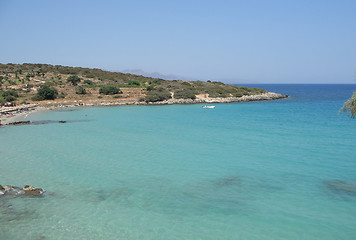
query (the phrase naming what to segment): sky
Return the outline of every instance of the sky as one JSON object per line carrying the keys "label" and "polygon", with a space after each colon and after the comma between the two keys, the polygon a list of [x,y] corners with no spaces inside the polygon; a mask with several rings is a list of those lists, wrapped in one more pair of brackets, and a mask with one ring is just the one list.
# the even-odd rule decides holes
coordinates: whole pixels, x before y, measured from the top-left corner
{"label": "sky", "polygon": [[218,1],[204,0],[181,0],[177,1],[161,0],[144,1],[136,0],[102,0],[98,1],[82,0],[38,0],[34,1],[22,0],[0,0],[0,63],[41,63],[70,66],[97,68],[113,71],[121,71],[133,69],[146,72],[157,72],[161,74],[181,76],[186,79],[222,81],[228,83],[356,83],[356,0],[300,0],[296,1],[276,0],[222,0]]}

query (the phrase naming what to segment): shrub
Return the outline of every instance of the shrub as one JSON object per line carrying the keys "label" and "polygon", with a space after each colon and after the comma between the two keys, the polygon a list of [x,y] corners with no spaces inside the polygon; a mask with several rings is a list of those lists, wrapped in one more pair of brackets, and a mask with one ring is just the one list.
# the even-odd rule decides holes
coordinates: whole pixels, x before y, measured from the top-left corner
{"label": "shrub", "polygon": [[155,88],[153,86],[149,86],[145,89],[148,91],[151,91]]}
{"label": "shrub", "polygon": [[99,93],[101,94],[108,95],[112,95],[120,93],[122,93],[119,88],[118,88],[114,86],[103,86],[99,89]]}
{"label": "shrub", "polygon": [[66,94],[63,92],[61,92],[58,96],[58,98],[65,98]]}
{"label": "shrub", "polygon": [[10,90],[2,92],[2,94],[1,94],[3,99],[7,102],[11,102],[15,100],[19,97],[18,93],[14,90]]}
{"label": "shrub", "polygon": [[129,81],[128,84],[130,86],[140,86],[140,83],[137,81]]}
{"label": "shrub", "polygon": [[85,76],[89,78],[95,78],[95,75],[91,73],[86,73]]}
{"label": "shrub", "polygon": [[6,103],[7,102],[1,95],[0,97],[0,105],[2,105]]}
{"label": "shrub", "polygon": [[56,98],[58,94],[58,91],[54,88],[47,85],[44,85],[39,88],[41,89],[38,89],[37,93],[32,99],[36,101],[48,100],[52,100]]}
{"label": "shrub", "polygon": [[71,85],[76,85],[82,80],[76,75],[71,75],[71,76],[67,78],[67,82],[69,82],[73,84]]}
{"label": "shrub", "polygon": [[82,95],[86,94],[86,89],[85,88],[81,86],[77,86],[75,89],[76,94],[82,94]]}
{"label": "shrub", "polygon": [[92,85],[94,83],[90,80],[84,80],[84,83],[88,85]]}
{"label": "shrub", "polygon": [[182,90],[178,90],[174,92],[174,98],[179,99],[194,99],[192,100],[196,99],[196,96],[197,92],[193,90],[189,89],[184,89]]}
{"label": "shrub", "polygon": [[147,102],[155,102],[167,100],[171,98],[171,93],[167,90],[163,88],[158,88],[160,89],[153,90],[147,93],[147,97],[146,95],[145,100]]}

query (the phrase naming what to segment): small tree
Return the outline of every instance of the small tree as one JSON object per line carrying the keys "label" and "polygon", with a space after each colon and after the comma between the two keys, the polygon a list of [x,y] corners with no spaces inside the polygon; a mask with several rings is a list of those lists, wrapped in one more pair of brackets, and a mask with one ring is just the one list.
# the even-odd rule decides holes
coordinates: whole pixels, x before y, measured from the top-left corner
{"label": "small tree", "polygon": [[84,83],[88,85],[93,85],[93,82],[90,80],[84,80]]}
{"label": "small tree", "polygon": [[341,111],[345,112],[349,112],[348,113],[351,118],[355,118],[356,116],[356,92],[354,92],[351,98],[346,102],[345,103],[343,107],[342,106]]}
{"label": "small tree", "polygon": [[118,88],[114,86],[104,86],[100,88],[99,91],[100,94],[108,95],[112,95],[120,93],[122,93],[119,88]]}
{"label": "small tree", "polygon": [[10,90],[2,92],[2,94],[1,94],[3,98],[3,100],[4,98],[6,102],[11,102],[15,100],[19,97],[18,93],[14,90]]}
{"label": "small tree", "polygon": [[148,92],[145,98],[145,101],[148,102],[155,102],[167,100],[171,98],[171,93],[167,90],[163,88],[159,88]]}
{"label": "small tree", "polygon": [[42,85],[44,86],[41,86],[37,93],[34,97],[33,100],[37,101],[48,100],[53,100],[57,97],[58,93],[58,91],[54,88],[47,85]]}
{"label": "small tree", "polygon": [[194,99],[192,100],[196,99],[196,96],[197,92],[191,89],[181,89],[183,90],[178,90],[174,92],[174,98],[177,99]]}
{"label": "small tree", "polygon": [[75,86],[82,80],[76,75],[72,75],[67,78],[67,82],[73,83],[71,84]]}
{"label": "small tree", "polygon": [[77,86],[75,89],[76,94],[81,94],[82,95],[86,94],[86,89],[85,88],[81,86]]}

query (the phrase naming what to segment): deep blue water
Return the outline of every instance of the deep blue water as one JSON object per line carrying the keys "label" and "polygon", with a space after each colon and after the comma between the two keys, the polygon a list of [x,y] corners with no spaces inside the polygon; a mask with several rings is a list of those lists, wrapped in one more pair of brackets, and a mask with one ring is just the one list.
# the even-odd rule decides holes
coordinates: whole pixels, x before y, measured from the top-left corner
{"label": "deep blue water", "polygon": [[202,109],[202,105],[94,107],[90,108],[78,108],[73,111],[52,111],[30,115],[31,120],[76,120],[65,124],[47,124],[0,128],[0,184],[24,185],[29,184],[44,188],[48,191],[44,198],[30,198],[0,199],[0,239],[342,239],[356,239],[356,121],[338,113],[343,104],[356,89],[356,85],[272,85],[249,85],[290,95],[288,99],[260,102],[217,104],[215,109]]}

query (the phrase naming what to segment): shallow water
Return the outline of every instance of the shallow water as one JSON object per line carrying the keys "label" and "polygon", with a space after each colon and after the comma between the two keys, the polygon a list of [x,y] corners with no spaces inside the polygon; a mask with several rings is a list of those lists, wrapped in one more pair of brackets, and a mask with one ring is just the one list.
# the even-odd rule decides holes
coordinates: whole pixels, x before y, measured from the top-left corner
{"label": "shallow water", "polygon": [[[356,235],[356,196],[350,192],[332,189],[326,182],[332,180],[339,180],[351,184],[356,182],[356,121],[338,114],[338,110],[355,89],[356,85],[263,85],[265,89],[291,95],[289,99],[266,102],[217,104],[215,109],[202,109],[202,105],[140,106],[78,108],[74,111],[51,111],[30,115],[28,119],[36,121],[47,121],[54,124],[29,125],[0,128],[0,161],[2,168],[0,175],[0,183],[22,186],[28,184],[48,190],[43,198],[0,198],[0,239],[228,239],[354,239]],[[54,121],[66,120],[65,125]]]}

